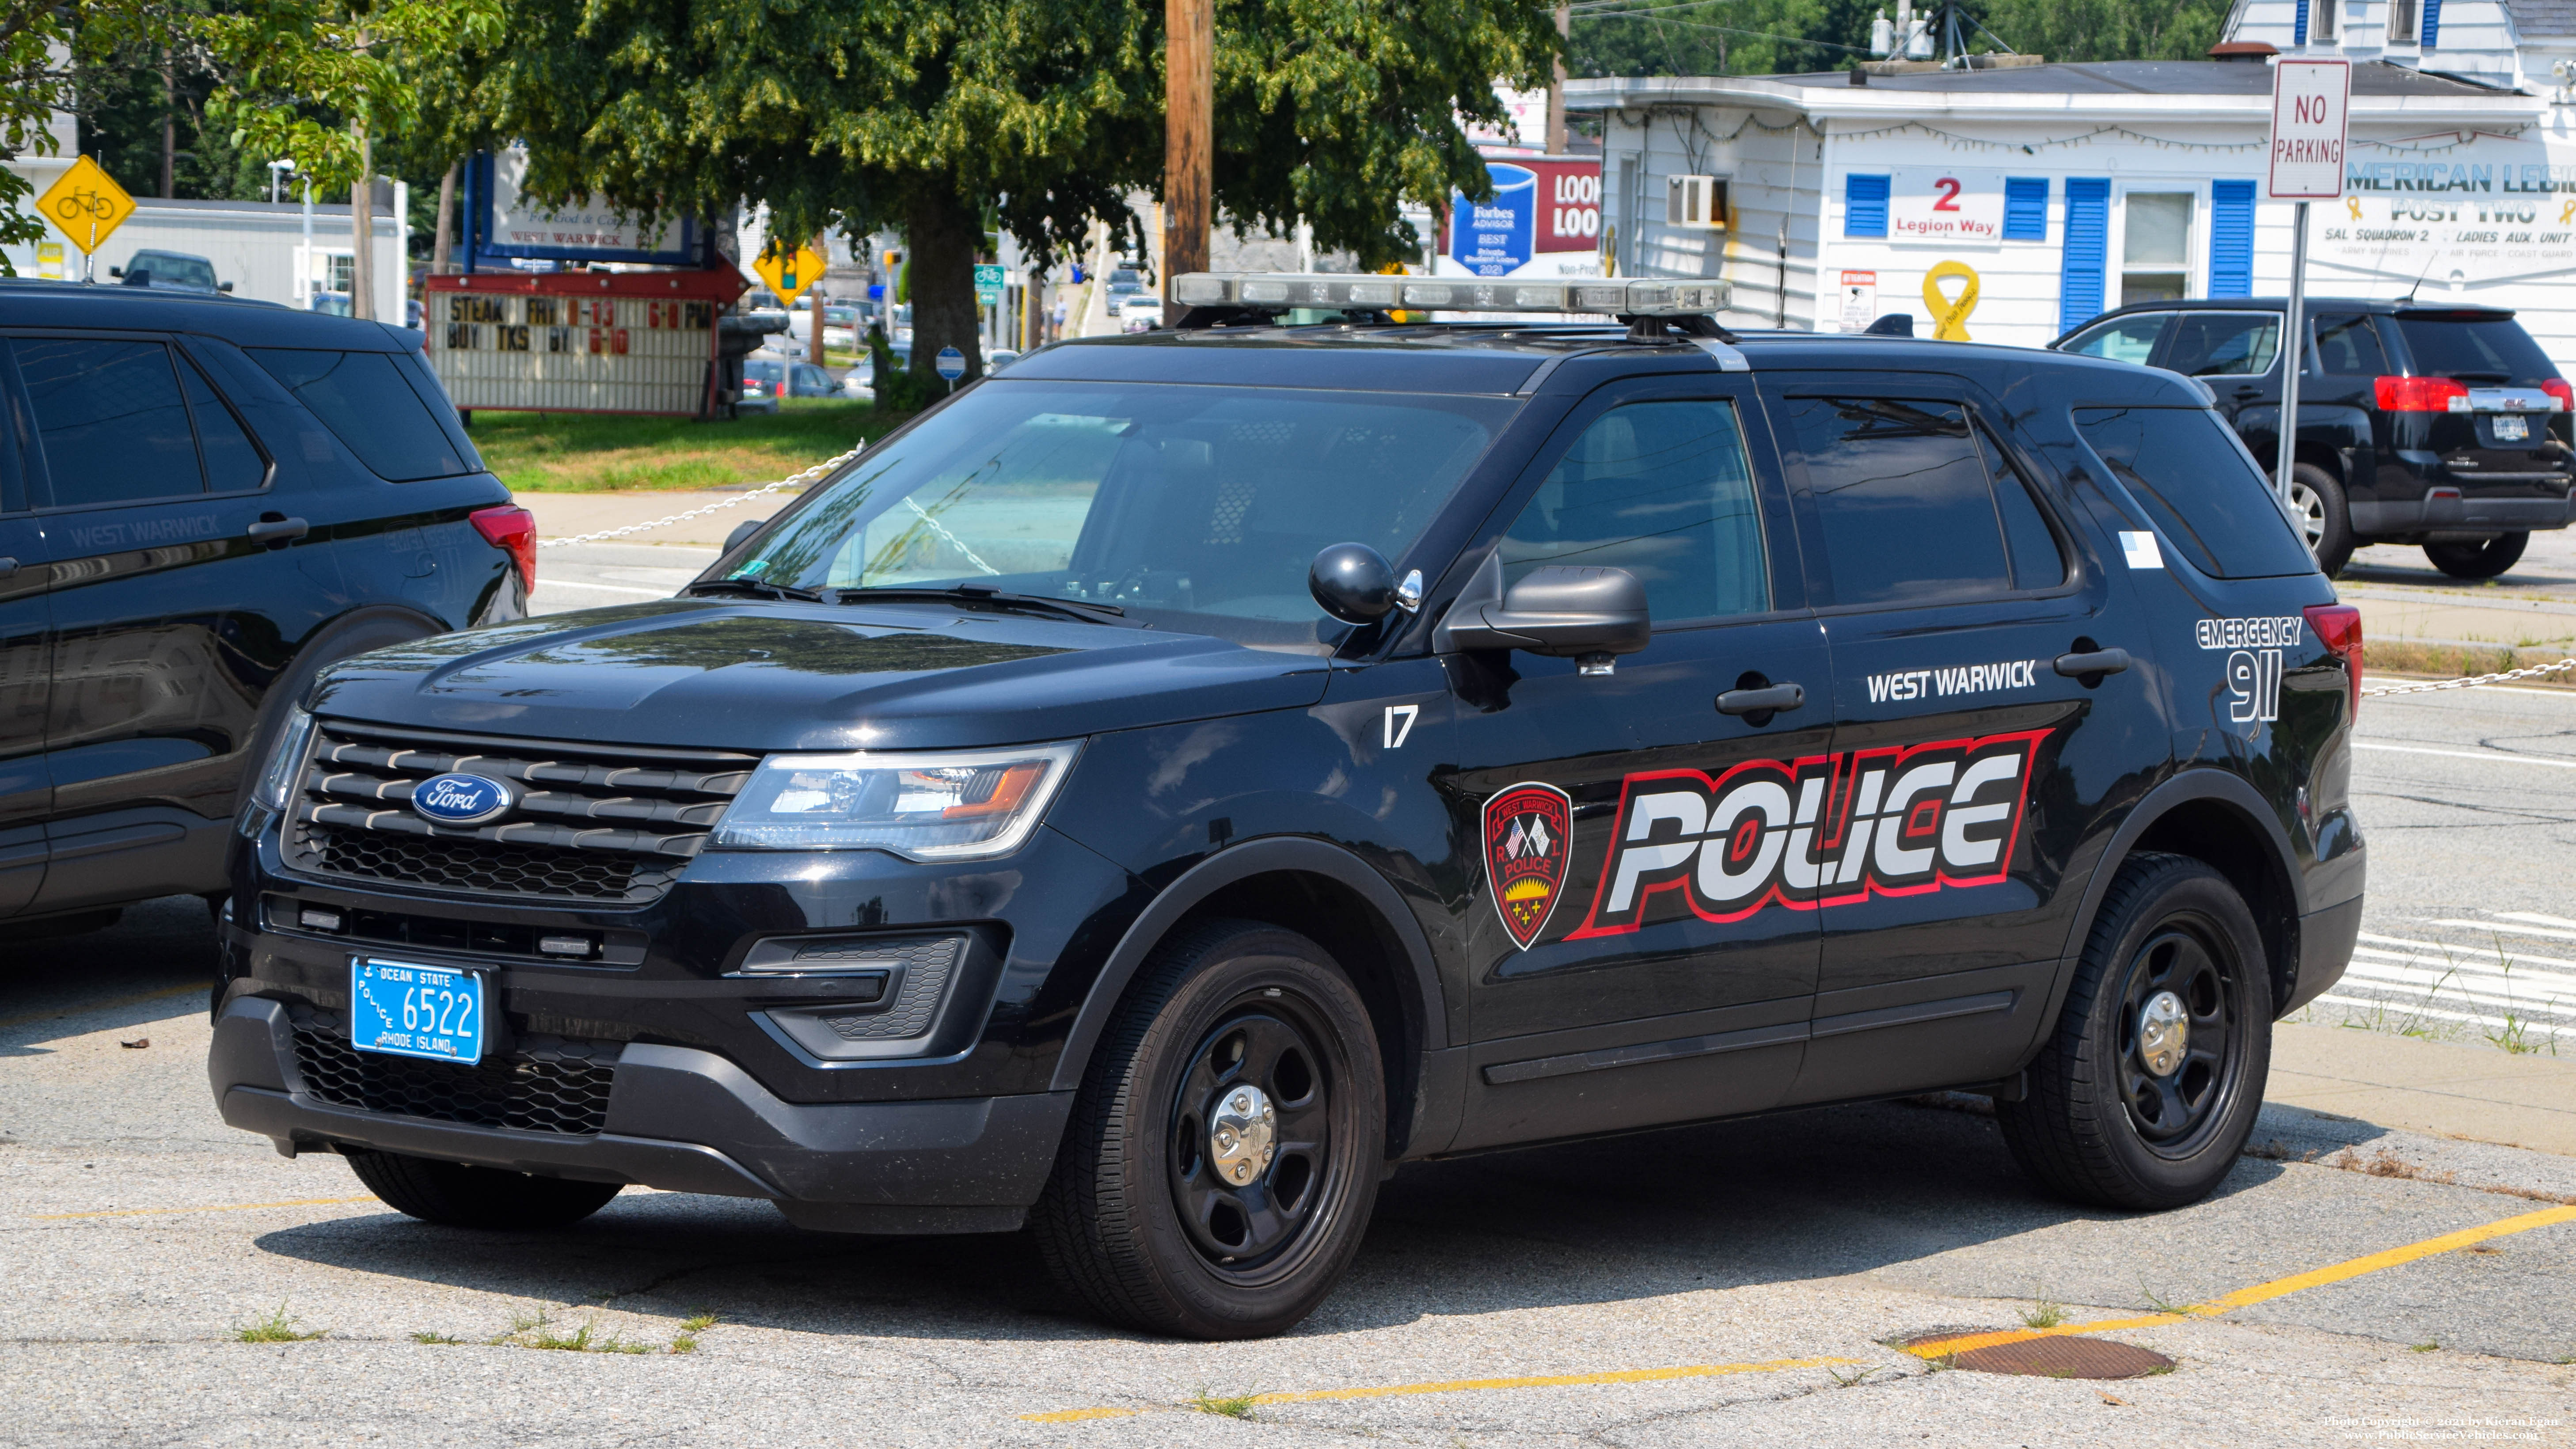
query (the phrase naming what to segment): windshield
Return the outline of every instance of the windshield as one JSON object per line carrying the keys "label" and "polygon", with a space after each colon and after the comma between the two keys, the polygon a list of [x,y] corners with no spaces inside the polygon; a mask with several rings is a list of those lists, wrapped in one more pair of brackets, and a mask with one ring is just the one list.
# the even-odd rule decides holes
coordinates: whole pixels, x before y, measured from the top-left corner
{"label": "windshield", "polygon": [[2414,358],[2416,374],[2495,383],[2535,382],[2557,376],[2557,369],[2517,321],[2489,316],[2451,317],[2400,314],[2397,324]]}
{"label": "windshield", "polygon": [[218,284],[211,264],[203,258],[176,254],[141,252],[128,264],[128,273],[148,272],[153,285],[197,287],[212,290]]}
{"label": "windshield", "polygon": [[814,589],[963,586],[1117,605],[1133,620],[1265,648],[1326,652],[1348,630],[1313,603],[1306,581],[1313,555],[1335,542],[1364,542],[1397,564],[1518,405],[1513,399],[1233,387],[994,380],[984,383],[914,429],[856,461],[727,576]]}

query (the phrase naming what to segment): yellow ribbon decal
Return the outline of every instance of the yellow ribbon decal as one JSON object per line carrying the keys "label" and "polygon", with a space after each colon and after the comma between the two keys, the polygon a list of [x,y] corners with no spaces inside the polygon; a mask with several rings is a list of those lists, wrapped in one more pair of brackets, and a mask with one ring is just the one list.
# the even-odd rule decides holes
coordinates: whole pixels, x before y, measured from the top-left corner
{"label": "yellow ribbon decal", "polygon": [[2363,214],[2362,204],[2359,197],[2348,197],[2344,199],[2351,220],[2357,222],[2362,220]]}
{"label": "yellow ribbon decal", "polygon": [[[1977,305],[1980,289],[1980,275],[1966,263],[1954,259],[1936,263],[1926,274],[1922,295],[1935,320],[1934,340],[1971,341],[1964,321]],[[1963,284],[1955,301],[1945,296],[1940,282],[1953,277],[1960,278]]]}
{"label": "yellow ribbon decal", "polygon": [[2572,220],[2576,220],[2576,199],[2563,203],[2560,223],[2565,224]]}

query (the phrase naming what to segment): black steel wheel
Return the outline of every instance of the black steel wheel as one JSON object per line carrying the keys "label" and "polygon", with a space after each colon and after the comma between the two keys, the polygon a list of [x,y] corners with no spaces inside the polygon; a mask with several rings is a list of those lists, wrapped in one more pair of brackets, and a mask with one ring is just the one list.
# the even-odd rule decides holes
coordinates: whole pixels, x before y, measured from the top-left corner
{"label": "black steel wheel", "polygon": [[2029,1090],[2021,1102],[1998,1102],[1998,1122],[2018,1164],[2049,1190],[2076,1201],[2118,1208],[2162,1210],[2206,1197],[2230,1171],[2254,1124],[2268,1071],[2273,996],[2263,940],[2242,898],[2224,876],[2202,861],[2174,855],[2143,854],[2123,862],[2103,898],[2055,1031],[2027,1070]]}
{"label": "black steel wheel", "polygon": [[1338,1283],[1364,1235],[1382,1168],[1386,1109],[1374,1022],[1352,982],[1312,940],[1272,925],[1217,919],[1179,931],[1144,964],[1092,1055],[1052,1176],[1031,1216],[1031,1228],[1056,1282],[1107,1320],[1143,1330],[1199,1339],[1242,1339],[1279,1333],[1306,1317]]}
{"label": "black steel wheel", "polygon": [[2170,919],[2129,961],[2118,1019],[2120,1080],[2132,1127],[2150,1150],[2167,1157],[2188,1153],[2195,1137],[2216,1121],[2235,1067],[2243,1059],[2246,1030],[2242,966],[2224,959],[2225,947],[2212,944],[2220,928],[2187,912]]}

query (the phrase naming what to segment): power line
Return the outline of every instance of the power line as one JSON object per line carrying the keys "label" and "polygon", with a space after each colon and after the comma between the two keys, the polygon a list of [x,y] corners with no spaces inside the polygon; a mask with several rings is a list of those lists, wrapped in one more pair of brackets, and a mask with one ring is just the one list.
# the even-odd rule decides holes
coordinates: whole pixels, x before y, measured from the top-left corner
{"label": "power line", "polygon": [[1768,38],[1861,55],[1870,54],[1867,48],[1840,44],[1781,33],[1722,26],[1698,21],[1656,18],[1645,12],[1620,12],[1614,11],[1579,15],[1580,19],[1595,20],[1634,18],[1653,18],[1656,25],[1675,25],[1729,34]]}

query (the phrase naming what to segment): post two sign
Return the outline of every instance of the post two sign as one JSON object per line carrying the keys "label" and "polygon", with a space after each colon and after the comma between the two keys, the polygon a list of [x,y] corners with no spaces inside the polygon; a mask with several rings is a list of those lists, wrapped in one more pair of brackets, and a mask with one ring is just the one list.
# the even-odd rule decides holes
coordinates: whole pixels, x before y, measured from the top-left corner
{"label": "post two sign", "polygon": [[2267,194],[2274,199],[2306,200],[2339,198],[2344,194],[2351,70],[2348,60],[2283,59],[2275,67]]}

